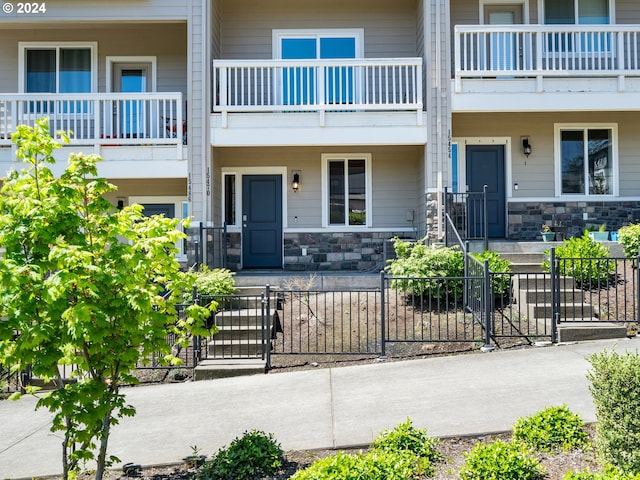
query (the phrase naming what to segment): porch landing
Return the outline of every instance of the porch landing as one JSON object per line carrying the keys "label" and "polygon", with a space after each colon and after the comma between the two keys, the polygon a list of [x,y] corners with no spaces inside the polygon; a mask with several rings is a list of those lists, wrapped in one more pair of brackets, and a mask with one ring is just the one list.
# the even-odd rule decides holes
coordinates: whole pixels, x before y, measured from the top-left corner
{"label": "porch landing", "polygon": [[347,288],[354,289],[372,289],[380,287],[380,276],[379,271],[369,272],[354,272],[350,271],[338,272],[293,272],[277,269],[262,269],[258,270],[241,270],[234,275],[236,286],[241,287],[252,287],[270,285],[271,287],[302,286],[307,286],[311,289],[318,289],[324,291],[343,289]]}

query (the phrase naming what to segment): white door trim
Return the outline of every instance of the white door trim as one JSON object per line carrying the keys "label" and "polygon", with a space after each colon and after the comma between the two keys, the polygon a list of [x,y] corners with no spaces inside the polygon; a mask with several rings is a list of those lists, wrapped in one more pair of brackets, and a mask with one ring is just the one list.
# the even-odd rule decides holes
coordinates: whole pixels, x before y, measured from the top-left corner
{"label": "white door trim", "polygon": [[140,64],[145,63],[151,65],[151,79],[150,92],[157,92],[157,56],[106,56],[106,92],[110,94],[113,90],[113,69],[114,65],[119,63],[124,64]]}
{"label": "white door trim", "polygon": [[530,24],[529,4],[529,0],[479,0],[479,24],[484,26],[485,10],[485,6],[490,5],[514,5],[518,4],[522,5],[523,24]]}

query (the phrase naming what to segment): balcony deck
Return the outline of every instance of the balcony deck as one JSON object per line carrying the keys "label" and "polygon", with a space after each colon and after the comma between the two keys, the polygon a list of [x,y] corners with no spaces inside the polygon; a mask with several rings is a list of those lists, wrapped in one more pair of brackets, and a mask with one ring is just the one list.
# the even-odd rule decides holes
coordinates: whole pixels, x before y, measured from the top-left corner
{"label": "balcony deck", "polygon": [[213,67],[212,145],[219,146],[252,145],[282,145],[425,144],[427,136],[423,126],[425,114],[423,102],[422,61],[419,57],[393,59],[285,60],[214,60]]}
{"label": "balcony deck", "polygon": [[[101,174],[111,178],[186,177],[185,146],[187,138],[186,124],[183,120],[183,103],[181,93],[93,93],[89,94],[0,94],[0,168],[2,172],[16,165],[15,153],[11,140],[11,135],[19,125],[33,126],[38,117],[48,117],[51,134],[60,131],[69,132],[69,147],[63,149],[55,155],[57,160],[64,160],[69,151],[81,151],[100,154],[106,160],[99,167]],[[153,170],[149,168],[149,160],[154,162]]]}
{"label": "balcony deck", "polygon": [[[502,26],[455,26],[454,50],[453,111],[579,110],[630,110],[640,108],[640,25],[590,25],[584,26],[516,25]],[[499,101],[508,95],[509,101]]]}

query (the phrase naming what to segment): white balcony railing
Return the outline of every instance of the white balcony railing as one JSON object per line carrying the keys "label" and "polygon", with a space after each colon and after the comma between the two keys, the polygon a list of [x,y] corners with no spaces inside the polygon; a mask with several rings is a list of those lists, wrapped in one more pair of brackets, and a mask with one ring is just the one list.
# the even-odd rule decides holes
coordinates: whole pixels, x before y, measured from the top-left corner
{"label": "white balcony railing", "polygon": [[70,144],[114,145],[174,145],[181,148],[186,139],[186,125],[183,121],[182,93],[95,93],[93,94],[0,94],[0,145],[11,145],[10,134],[15,131],[18,125],[34,125],[37,117],[48,117],[51,133],[59,130],[72,131]]}
{"label": "white balcony railing", "polygon": [[233,112],[268,112],[389,111],[423,111],[422,62],[421,58],[400,58],[396,59],[286,60],[214,60],[213,65],[214,112],[228,113]]}
{"label": "white balcony railing", "polygon": [[455,26],[455,79],[464,78],[506,76],[510,77],[583,76],[640,76],[640,25],[597,25],[579,26],[521,25],[499,26]]}

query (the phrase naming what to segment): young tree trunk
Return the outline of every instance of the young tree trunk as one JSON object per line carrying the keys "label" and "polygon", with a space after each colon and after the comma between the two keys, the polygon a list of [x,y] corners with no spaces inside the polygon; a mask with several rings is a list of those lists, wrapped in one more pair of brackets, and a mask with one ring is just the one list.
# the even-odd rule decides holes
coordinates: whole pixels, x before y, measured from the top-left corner
{"label": "young tree trunk", "polygon": [[112,412],[111,408],[106,414],[102,422],[102,435],[97,462],[96,473],[95,480],[102,480],[106,466],[106,457],[108,440],[110,431]]}

